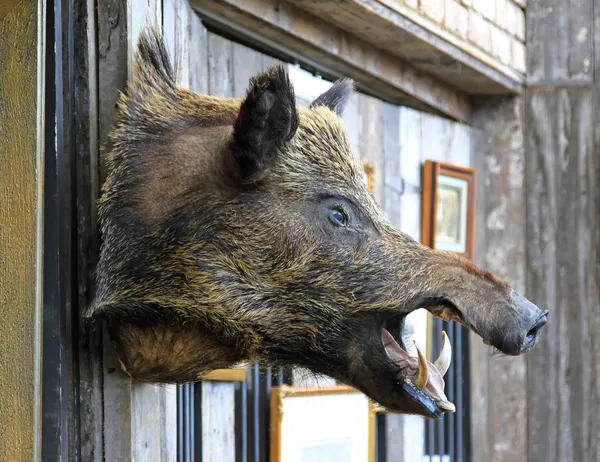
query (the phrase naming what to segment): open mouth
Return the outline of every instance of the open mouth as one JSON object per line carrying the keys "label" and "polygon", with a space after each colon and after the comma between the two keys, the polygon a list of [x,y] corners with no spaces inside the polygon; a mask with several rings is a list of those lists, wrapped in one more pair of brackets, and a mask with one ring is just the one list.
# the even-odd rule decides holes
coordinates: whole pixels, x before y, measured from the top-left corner
{"label": "open mouth", "polygon": [[387,356],[399,370],[398,376],[405,391],[417,401],[434,417],[440,417],[446,412],[453,412],[457,409],[448,399],[444,392],[444,382],[443,377],[449,368],[452,354],[450,342],[446,334],[442,331],[442,348],[438,357],[433,363],[426,360],[425,356],[413,338],[410,329],[405,328],[406,315],[399,315],[388,319],[382,328],[381,335],[382,342]]}

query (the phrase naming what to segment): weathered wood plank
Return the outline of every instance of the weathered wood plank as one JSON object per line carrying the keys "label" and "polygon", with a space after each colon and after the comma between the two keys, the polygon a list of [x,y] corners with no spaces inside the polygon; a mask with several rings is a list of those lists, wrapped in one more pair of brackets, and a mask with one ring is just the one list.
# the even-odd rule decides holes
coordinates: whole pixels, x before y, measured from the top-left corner
{"label": "weathered wood plank", "polygon": [[[595,152],[596,174],[595,172],[596,186],[595,203],[597,207],[600,202],[600,127],[597,122],[600,120],[600,8],[594,7],[594,50],[595,54],[594,59],[594,79],[596,100],[595,101]],[[600,360],[595,360],[591,365],[591,399],[593,402],[600,403]],[[596,215],[596,287],[598,303],[600,306],[600,216]],[[592,335],[590,341],[590,352],[593,358],[600,358],[600,338],[596,335]],[[590,439],[593,441],[600,441],[600,419],[592,419],[590,430]],[[600,462],[600,449],[599,445],[590,444],[591,448],[590,455],[590,459],[596,462]],[[600,316],[592,316],[590,323],[590,332],[600,332]]]}
{"label": "weathered wood plank", "polygon": [[42,125],[38,119],[38,78],[43,70],[38,68],[38,2],[24,1],[2,11],[3,16],[0,20],[0,156],[0,303],[2,351],[0,358],[0,459],[14,461],[40,460],[41,454],[40,428],[41,332],[41,267],[42,249],[38,247],[39,230],[43,200],[41,185],[43,181],[42,149],[38,150],[37,140],[43,136]]}
{"label": "weathered wood plank", "polygon": [[362,123],[360,109],[360,101],[361,95],[355,92],[349,99],[346,108],[342,117],[350,142],[353,154],[358,157],[360,150],[360,138]]}
{"label": "weathered wood plank", "polygon": [[421,205],[421,195],[419,191],[421,184],[421,175],[422,161],[424,157],[421,146],[421,130],[422,114],[415,110],[404,108],[400,108],[400,160],[401,162],[400,169],[404,183],[405,190],[401,197],[401,216],[400,229],[418,241],[420,241],[421,223],[420,213]]}
{"label": "weathered wood plank", "polygon": [[375,170],[374,174],[375,176],[374,195],[376,200],[380,207],[384,207],[384,177],[383,138],[383,123],[382,112],[384,103],[380,100],[364,95],[360,95],[359,104],[359,110],[361,114],[362,125],[360,135],[360,157],[363,162],[367,162],[373,165]]}
{"label": "weathered wood plank", "polygon": [[191,5],[202,14],[222,23],[227,23],[226,30],[235,24],[240,25],[269,40],[276,46],[282,46],[339,75],[351,77],[377,91],[393,101],[464,121],[469,120],[469,102],[465,94],[417,70],[403,61],[392,56],[348,33],[306,13],[293,5],[275,0],[256,0],[209,2],[194,0]]}
{"label": "weathered wood plank", "polygon": [[209,55],[208,59],[209,79],[209,85],[208,90],[210,95],[223,96],[228,97],[233,95],[233,81],[234,83],[232,62],[233,54],[233,42],[212,33],[208,33],[208,45]]}
{"label": "weathered wood plank", "polygon": [[387,218],[394,226],[399,227],[401,224],[402,208],[401,198],[402,194],[402,177],[401,162],[400,139],[400,108],[394,105],[383,103],[381,116],[382,120],[383,133],[382,142],[382,160],[383,178],[384,211]]}
{"label": "weathered wood plank", "polygon": [[[475,105],[473,123],[477,133],[471,157],[478,162],[479,171],[478,208],[477,251],[477,262],[483,267],[498,274],[522,294],[525,289],[525,223],[523,122],[521,98],[499,98],[478,99]],[[483,346],[479,337],[471,336],[472,396],[473,430],[472,442],[474,459],[495,461],[518,460],[527,460],[527,441],[526,366],[524,358],[491,358],[487,347]]]}
{"label": "weathered wood plank", "polygon": [[533,0],[527,3],[527,82],[529,86],[563,82],[591,82],[593,78],[594,65],[593,46],[593,27],[592,20],[594,10],[593,6],[594,0]]}
{"label": "weathered wood plank", "polygon": [[591,454],[597,455],[600,441],[591,437],[590,431],[600,404],[591,388],[592,379],[590,365],[598,361],[590,347],[591,336],[590,326],[597,325],[596,256],[595,228],[598,209],[593,200],[595,191],[594,120],[594,96],[592,86],[527,93],[527,166],[527,293],[532,300],[551,311],[551,321],[537,349],[528,355],[529,461],[591,460]]}
{"label": "weathered wood plank", "polygon": [[[98,4],[98,112],[99,182],[103,182],[106,175],[103,155],[111,149],[109,135],[117,119],[116,105],[120,91],[124,90],[129,70],[128,62],[130,62],[128,40],[128,6],[121,1],[116,0]],[[103,458],[107,460],[119,460],[123,458],[131,458],[132,453],[129,379],[121,371],[119,362],[105,328],[102,333],[103,401],[103,427],[100,432],[100,437],[103,444]],[[92,427],[85,431],[98,431]],[[93,191],[94,196],[99,193]]]}
{"label": "weathered wood plank", "polygon": [[469,94],[509,94],[518,93],[522,87],[523,77],[508,66],[491,57],[474,45],[457,37],[426,18],[418,11],[397,0],[337,0],[315,2],[311,0],[292,0],[290,1],[313,15],[325,20],[357,36],[392,55],[405,59],[417,68]]}
{"label": "weathered wood plank", "polygon": [[[489,428],[489,399],[489,372],[490,350],[481,340],[478,336],[469,334],[470,385],[471,423],[471,454],[474,461],[487,461],[491,454]],[[487,174],[486,155],[489,145],[490,134],[483,128],[481,120],[486,118],[478,111],[485,111],[485,106],[481,107],[477,105],[473,108],[474,114],[473,119],[474,123],[471,164],[477,172],[476,204],[474,252],[474,262],[483,267],[488,249],[486,221],[487,200],[490,181]]]}
{"label": "weathered wood plank", "polygon": [[250,79],[264,70],[264,55],[242,45],[234,43],[232,46],[233,90],[232,96],[240,98],[245,98],[249,86]]}
{"label": "weathered wood plank", "polygon": [[[108,125],[113,119],[118,88],[123,87],[127,75],[126,50],[126,36],[124,6],[120,1],[107,1],[90,10],[87,3],[78,3],[74,12],[68,12],[74,15],[76,46],[73,66],[74,74],[73,88],[69,88],[78,96],[74,98],[72,138],[77,176],[71,180],[76,183],[77,255],[77,299],[72,308],[78,307],[80,314],[85,312],[93,296],[95,269],[99,254],[99,243],[97,204],[101,181],[104,177],[104,169],[99,155],[108,139]],[[103,359],[103,334],[101,322],[84,323],[80,321],[78,332],[79,385],[77,399],[79,415],[79,434],[71,437],[73,454],[78,450],[80,460],[100,462],[104,460],[103,427],[104,410],[103,395],[104,380]],[[97,30],[97,34],[87,34],[90,29]],[[99,81],[100,74],[107,78]],[[100,93],[106,98],[99,98]],[[124,53],[119,56],[120,49]]]}
{"label": "weathered wood plank", "polygon": [[219,462],[235,462],[235,435],[233,431],[235,415],[235,386],[229,383],[209,382],[203,382],[202,387],[202,457],[204,461]]}

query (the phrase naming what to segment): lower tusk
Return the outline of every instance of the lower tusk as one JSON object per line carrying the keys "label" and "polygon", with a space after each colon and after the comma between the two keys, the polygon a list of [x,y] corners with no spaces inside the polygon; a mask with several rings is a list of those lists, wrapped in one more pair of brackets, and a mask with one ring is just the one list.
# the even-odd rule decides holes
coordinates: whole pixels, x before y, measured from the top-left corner
{"label": "lower tusk", "polygon": [[446,374],[448,370],[451,363],[452,351],[450,342],[446,333],[442,330],[442,347],[439,355],[437,359],[435,360],[434,365],[442,377]]}
{"label": "lower tusk", "polygon": [[424,355],[418,347],[415,341],[414,344],[417,351],[418,357],[418,365],[417,372],[413,378],[413,384],[419,389],[424,389],[427,384],[428,380],[428,369],[427,362]]}

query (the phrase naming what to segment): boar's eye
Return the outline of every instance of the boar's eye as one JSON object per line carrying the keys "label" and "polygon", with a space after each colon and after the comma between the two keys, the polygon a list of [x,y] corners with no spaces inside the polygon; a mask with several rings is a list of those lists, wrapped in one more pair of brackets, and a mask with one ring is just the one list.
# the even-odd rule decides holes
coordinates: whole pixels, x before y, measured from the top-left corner
{"label": "boar's eye", "polygon": [[344,227],[348,225],[348,217],[346,213],[342,209],[338,208],[334,208],[329,210],[329,218],[332,223],[337,226]]}

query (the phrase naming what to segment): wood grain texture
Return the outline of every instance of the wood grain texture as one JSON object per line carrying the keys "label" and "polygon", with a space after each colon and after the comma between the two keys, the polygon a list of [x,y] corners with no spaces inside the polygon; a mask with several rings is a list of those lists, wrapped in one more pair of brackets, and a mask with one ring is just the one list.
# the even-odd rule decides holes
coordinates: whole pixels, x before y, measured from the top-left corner
{"label": "wood grain texture", "polygon": [[[76,299],[71,308],[81,313],[85,311],[93,296],[95,269],[99,254],[99,238],[96,202],[99,196],[100,182],[104,170],[100,169],[99,130],[102,134],[102,141],[106,141],[107,119],[115,112],[114,103],[108,108],[105,100],[98,100],[99,91],[110,100],[110,95],[115,95],[118,88],[114,74],[105,72],[106,67],[114,69],[111,44],[119,30],[120,21],[108,21],[114,14],[124,22],[125,16],[118,14],[120,2],[106,1],[97,10],[88,8],[88,3],[78,2],[75,10],[67,13],[73,15],[75,49],[72,57],[73,79],[71,88],[66,89],[70,99],[71,90],[78,96],[73,99],[73,126],[69,127],[71,131],[70,148],[73,153],[76,173],[70,181],[74,184],[76,199],[71,223],[76,220],[77,228],[69,231],[76,236],[76,255],[77,267],[70,270],[76,274]],[[69,425],[75,427],[77,434],[70,436],[72,454],[79,452],[80,460],[99,462],[104,460],[103,433],[103,383],[102,326],[97,323],[87,324],[80,322],[73,325],[74,335],[78,335],[78,353],[79,379],[77,396],[72,396],[79,406],[73,406],[73,413],[79,412],[78,419],[73,418]],[[102,66],[105,79],[98,81],[98,70]],[[95,29],[98,24],[98,35],[88,34],[89,29]],[[124,68],[126,74],[126,62]]]}
{"label": "wood grain texture", "polygon": [[381,163],[383,180],[384,212],[387,219],[396,227],[400,227],[402,214],[401,201],[403,185],[402,180],[400,141],[400,107],[386,103],[383,103],[381,115],[382,127],[382,155],[383,159]]}
{"label": "wood grain texture", "polygon": [[290,0],[297,6],[320,18],[332,23],[395,56],[401,57],[418,69],[434,76],[441,81],[460,89],[469,94],[512,94],[520,91],[523,83],[523,76],[510,67],[503,64],[467,41],[453,35],[414,9],[396,0],[324,0],[317,2],[310,0]]}
{"label": "wood grain texture", "polygon": [[[594,62],[595,110],[595,154],[596,174],[595,172],[596,186],[595,203],[597,208],[600,203],[600,127],[597,122],[600,120],[600,5],[596,1],[594,9]],[[593,402],[600,403],[600,360],[595,360],[591,366],[591,394]],[[596,247],[596,289],[598,304],[600,306],[600,216],[596,215],[596,235],[595,239]],[[592,335],[590,340],[590,353],[595,358],[600,358],[600,338],[596,335]],[[600,419],[593,419],[591,423],[590,432],[590,437],[592,441],[600,441]],[[600,462],[600,447],[592,445],[590,453],[590,459],[595,462]],[[600,317],[596,316],[590,320],[590,332],[600,332]]]}
{"label": "wood grain texture", "polygon": [[[98,135],[97,146],[91,146],[90,157],[96,155],[98,159],[97,167],[98,183],[103,184],[106,174],[103,156],[111,149],[109,134],[117,120],[117,103],[120,91],[124,90],[128,76],[128,4],[118,0],[104,2],[98,5],[98,52],[96,58],[92,60],[97,62],[98,76]],[[102,353],[100,360],[102,367],[102,427],[98,429],[88,424],[83,431],[91,441],[99,438],[102,443],[101,454],[96,456],[104,460],[122,460],[132,457],[130,380],[122,371],[115,351],[106,329],[102,329],[101,334],[102,343],[101,347]],[[92,204],[95,205],[100,192],[91,188]],[[90,226],[95,223],[98,227],[96,209],[92,209]],[[83,377],[83,380],[91,380],[91,377]]]}
{"label": "wood grain texture", "polygon": [[37,147],[38,136],[44,136],[38,130],[38,59],[37,46],[38,36],[37,1],[23,1],[11,8],[0,21],[0,117],[0,315],[0,334],[2,354],[0,358],[0,460],[29,462],[40,457],[39,425],[40,398],[39,394],[40,378],[39,350],[42,335],[35,325],[41,321],[41,307],[39,293],[37,241],[38,233],[38,204],[43,204],[43,197],[38,197],[38,186],[43,169]]}
{"label": "wood grain texture", "polygon": [[194,0],[192,6],[205,14],[236,23],[335,72],[340,76],[350,77],[380,92],[392,101],[456,119],[465,121],[469,120],[469,103],[466,95],[452,87],[431,77],[399,59],[388,54],[356,37],[311,15],[292,5],[276,0],[246,0],[239,2],[228,0],[213,2]]}
{"label": "wood grain texture", "polygon": [[384,191],[384,154],[383,143],[384,139],[383,134],[383,111],[384,103],[380,100],[368,96],[360,95],[359,110],[361,114],[362,125],[360,135],[360,159],[364,162],[368,162],[372,164],[375,170],[374,174],[375,178],[374,194],[376,201],[380,207],[384,207],[385,196]]}
{"label": "wood grain texture", "polygon": [[528,355],[528,407],[529,461],[575,461],[598,460],[599,439],[590,433],[597,430],[598,394],[591,386],[597,387],[597,367],[589,367],[598,362],[596,337],[591,328],[598,325],[598,298],[596,284],[596,227],[598,207],[593,201],[596,190],[594,143],[594,93],[592,85],[579,88],[557,88],[547,91],[527,92],[526,174],[527,178],[527,295],[539,305],[550,310],[550,321],[538,348]]}
{"label": "wood grain texture", "polygon": [[526,20],[527,38],[527,82],[528,86],[548,84],[555,82],[589,82],[593,81],[594,61],[593,53],[594,31],[592,21],[594,9],[594,0],[533,0],[528,3]]}
{"label": "wood grain texture", "polygon": [[235,435],[233,431],[235,424],[235,388],[231,383],[204,382],[202,386],[202,456],[204,461],[219,462],[235,462]]}
{"label": "wood grain texture", "polygon": [[[474,102],[473,125],[475,134],[472,153],[479,170],[478,206],[476,262],[485,268],[498,274],[520,293],[525,291],[526,244],[525,240],[524,141],[523,103],[521,98],[479,98]],[[483,345],[479,337],[470,336],[471,369],[472,443],[473,460],[504,461],[527,460],[527,418],[526,367],[525,358],[492,357],[490,349]]]}

